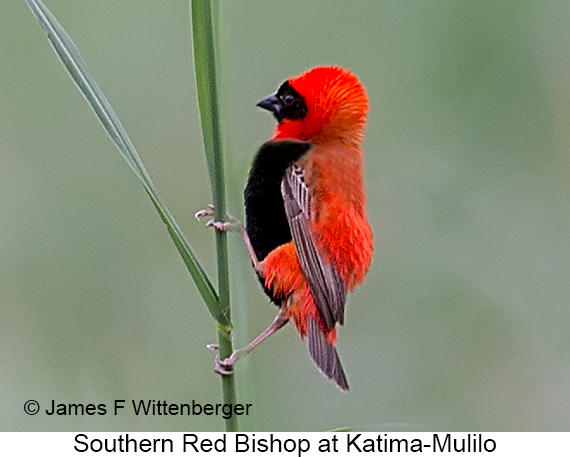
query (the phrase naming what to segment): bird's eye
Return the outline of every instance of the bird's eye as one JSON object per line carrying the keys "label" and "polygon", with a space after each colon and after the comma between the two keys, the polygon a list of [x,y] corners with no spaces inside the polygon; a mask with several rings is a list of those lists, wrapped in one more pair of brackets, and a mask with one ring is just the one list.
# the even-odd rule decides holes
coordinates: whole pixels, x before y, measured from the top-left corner
{"label": "bird's eye", "polygon": [[283,119],[296,120],[304,118],[307,113],[307,107],[305,101],[301,95],[286,81],[281,86],[277,92],[276,96],[277,96],[281,108],[280,113],[281,118],[279,121]]}
{"label": "bird's eye", "polygon": [[292,105],[295,101],[295,97],[293,95],[289,94],[284,94],[283,96],[282,94],[281,100],[284,105],[288,106]]}

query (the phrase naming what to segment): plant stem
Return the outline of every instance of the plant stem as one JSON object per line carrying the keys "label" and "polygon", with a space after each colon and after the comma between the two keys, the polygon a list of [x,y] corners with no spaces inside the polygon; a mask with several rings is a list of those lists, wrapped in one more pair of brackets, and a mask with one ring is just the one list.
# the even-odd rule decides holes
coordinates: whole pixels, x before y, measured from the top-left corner
{"label": "plant stem", "polygon": [[[206,155],[214,205],[214,220],[222,221],[226,218],[225,186],[223,162],[223,145],[221,133],[217,81],[215,29],[213,19],[212,2],[208,0],[191,0],[191,15],[193,38],[194,61],[198,99]],[[228,322],[231,322],[227,242],[227,233],[220,231],[215,231],[218,279],[218,305]],[[219,358],[224,359],[230,356],[233,350],[231,332],[231,326],[218,323]],[[236,404],[235,382],[234,375],[222,376],[222,390],[224,403]],[[229,419],[225,419],[225,426],[227,431],[237,431],[237,419],[233,416]]]}
{"label": "plant stem", "polygon": [[[225,404],[236,404],[236,398],[235,379],[233,374],[221,376],[223,400]],[[231,333],[220,326],[218,329],[218,340],[220,357],[229,357],[233,351]],[[231,415],[230,419],[225,419],[225,431],[232,432],[238,431],[237,415]]]}

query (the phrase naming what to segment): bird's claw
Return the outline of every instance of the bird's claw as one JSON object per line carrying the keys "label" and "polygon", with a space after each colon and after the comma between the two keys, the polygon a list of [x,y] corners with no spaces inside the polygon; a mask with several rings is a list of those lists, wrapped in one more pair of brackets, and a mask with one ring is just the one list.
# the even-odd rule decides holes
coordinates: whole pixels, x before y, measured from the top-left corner
{"label": "bird's claw", "polygon": [[229,231],[233,228],[233,224],[230,222],[215,221],[217,220],[212,219],[206,223],[206,227],[212,227],[219,231]]}
{"label": "bird's claw", "polygon": [[[215,362],[214,371],[220,375],[227,376],[233,374],[233,366],[235,362],[234,354],[231,356],[221,361],[219,355],[216,355]],[[219,344],[215,343],[206,344],[206,348],[212,350],[219,350]]]}
{"label": "bird's claw", "polygon": [[209,204],[207,209],[203,209],[196,212],[195,217],[199,222],[202,217],[210,216],[209,217],[215,216],[214,215],[214,206],[211,204]]}
{"label": "bird's claw", "polygon": [[230,357],[223,360],[220,360],[219,356],[216,356],[214,370],[217,373],[221,375],[226,376],[233,374],[233,366],[235,362],[233,359],[233,353]]}
{"label": "bird's claw", "polygon": [[[219,231],[241,230],[243,224],[236,218],[230,214],[226,212],[226,221],[216,221],[215,219],[211,219],[206,223],[206,227],[210,227],[214,228]],[[214,206],[210,204],[207,209],[203,209],[195,213],[195,217],[199,222],[202,217],[214,217]]]}

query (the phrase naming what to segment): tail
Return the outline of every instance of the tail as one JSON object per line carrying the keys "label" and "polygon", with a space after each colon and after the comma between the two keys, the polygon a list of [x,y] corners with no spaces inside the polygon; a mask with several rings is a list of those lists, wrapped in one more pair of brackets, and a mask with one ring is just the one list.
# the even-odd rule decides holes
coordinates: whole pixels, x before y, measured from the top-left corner
{"label": "tail", "polygon": [[325,376],[334,381],[341,390],[348,391],[349,389],[348,383],[337,352],[334,346],[330,344],[322,330],[318,326],[316,321],[311,317],[307,316],[308,349],[313,360],[319,369]]}

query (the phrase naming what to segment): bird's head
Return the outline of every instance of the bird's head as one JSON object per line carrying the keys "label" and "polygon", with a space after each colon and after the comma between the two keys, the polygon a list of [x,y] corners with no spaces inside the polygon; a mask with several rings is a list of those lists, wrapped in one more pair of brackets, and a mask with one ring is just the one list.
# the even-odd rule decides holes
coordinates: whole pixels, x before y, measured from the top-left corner
{"label": "bird's head", "polygon": [[326,67],[316,67],[298,76],[290,78],[281,85],[278,91],[259,101],[257,105],[272,112],[278,122],[274,138],[291,138],[299,140],[316,142],[328,139],[340,139],[362,143],[368,108],[368,100],[364,87],[353,73],[340,67],[328,66]]}

